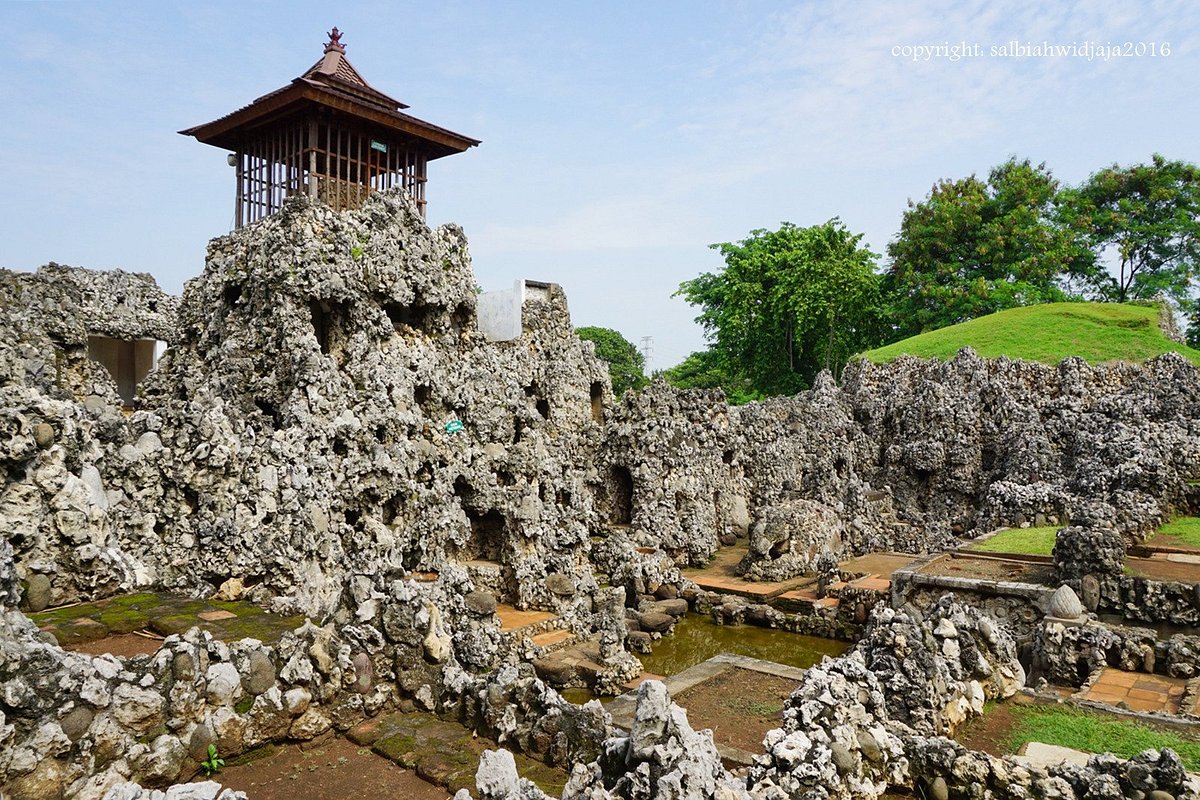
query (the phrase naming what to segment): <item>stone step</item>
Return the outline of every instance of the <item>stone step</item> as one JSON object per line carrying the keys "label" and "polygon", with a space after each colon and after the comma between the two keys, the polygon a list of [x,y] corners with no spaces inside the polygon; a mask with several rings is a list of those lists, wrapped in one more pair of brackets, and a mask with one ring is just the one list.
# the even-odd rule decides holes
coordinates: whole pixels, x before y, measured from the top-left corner
{"label": "stone step", "polygon": [[535,660],[533,664],[536,674],[552,686],[559,688],[593,685],[597,676],[603,670],[598,639],[588,639]]}
{"label": "stone step", "polygon": [[547,653],[564,648],[575,642],[577,638],[571,631],[557,628],[552,628],[531,636],[532,643]]}
{"label": "stone step", "polygon": [[501,624],[501,632],[512,633],[518,631],[529,634],[538,633],[547,628],[553,627],[553,623],[560,618],[552,612],[531,610],[527,611],[518,609],[508,604],[498,604],[496,612]]}
{"label": "stone step", "polygon": [[854,580],[850,584],[851,587],[856,588],[866,589],[878,592],[885,593],[890,591],[891,583],[890,579],[884,577],[878,574],[870,574]]}

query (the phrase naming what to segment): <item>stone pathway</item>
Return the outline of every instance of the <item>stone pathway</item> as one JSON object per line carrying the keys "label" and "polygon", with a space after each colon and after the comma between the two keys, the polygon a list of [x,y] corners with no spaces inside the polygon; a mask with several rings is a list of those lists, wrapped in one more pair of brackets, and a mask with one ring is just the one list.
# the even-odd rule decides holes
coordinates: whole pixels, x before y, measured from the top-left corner
{"label": "stone pathway", "polygon": [[[444,787],[437,786],[370,750],[337,736],[327,736],[314,741],[264,746],[245,754],[230,758],[227,766],[211,778],[225,787],[243,791],[254,800],[339,800],[349,797],[360,800],[451,800]],[[193,781],[206,780],[201,773]]]}
{"label": "stone pathway", "polygon": [[[451,795],[464,788],[475,791],[475,776],[481,752],[500,748],[495,742],[477,735],[458,723],[429,714],[398,712],[364,721],[350,730],[346,735],[350,741],[365,747],[407,769],[412,769],[424,780],[445,787]],[[564,770],[550,766],[524,755],[514,753],[519,774],[535,783],[552,796],[560,796],[568,776]]]}
{"label": "stone pathway", "polygon": [[911,554],[888,552],[878,552],[869,554],[844,561],[839,564],[840,569],[844,572],[855,574],[862,573],[888,577],[897,570],[906,567],[920,556]]}
{"label": "stone pathway", "polygon": [[603,670],[601,653],[598,639],[588,639],[550,653],[534,661],[533,665],[537,676],[556,688],[562,687],[594,686],[597,677]]}
{"label": "stone pathway", "polygon": [[748,546],[724,547],[718,550],[713,561],[705,568],[683,570],[683,574],[703,589],[715,592],[740,595],[761,602],[790,590],[816,583],[813,577],[799,577],[777,582],[747,581],[735,573],[735,569],[748,551]]}
{"label": "stone pathway", "polygon": [[1174,581],[1190,583],[1200,583],[1200,558],[1193,554],[1171,553],[1155,553],[1150,558],[1127,557],[1125,563],[1127,572],[1136,576],[1165,581]]}
{"label": "stone pathway", "polygon": [[1170,534],[1155,533],[1146,540],[1140,547],[1145,550],[1166,553],[1185,553],[1195,554],[1200,553],[1200,545],[1190,543]]}
{"label": "stone pathway", "polygon": [[1086,766],[1092,754],[1066,747],[1038,742],[1027,742],[1013,758],[1020,763],[1033,767],[1048,768],[1065,762],[1077,766]]}
{"label": "stone pathway", "polygon": [[1116,706],[1121,704],[1133,711],[1178,714],[1186,685],[1186,680],[1150,674],[1123,671],[1112,667],[1105,667],[1096,681],[1083,696],[1084,699]]}
{"label": "stone pathway", "polygon": [[840,562],[839,567],[844,572],[861,575],[848,583],[839,583],[832,585],[829,597],[819,598],[816,591],[817,579],[811,576],[803,576],[776,582],[748,581],[735,573],[736,567],[748,550],[746,546],[720,548],[712,562],[706,568],[686,570],[682,573],[704,590],[718,593],[739,595],[760,603],[768,603],[789,611],[800,611],[816,608],[838,606],[837,591],[846,586],[884,592],[890,591],[890,577],[893,572],[912,563],[918,556],[899,553],[874,553]]}

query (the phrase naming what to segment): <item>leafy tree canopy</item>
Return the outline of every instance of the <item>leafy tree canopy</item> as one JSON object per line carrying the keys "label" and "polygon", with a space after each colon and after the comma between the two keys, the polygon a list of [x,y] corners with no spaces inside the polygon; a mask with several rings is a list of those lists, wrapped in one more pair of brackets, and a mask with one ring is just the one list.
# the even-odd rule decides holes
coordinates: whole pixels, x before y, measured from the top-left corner
{"label": "leafy tree canopy", "polygon": [[973,176],[955,181],[940,180],[921,203],[910,202],[897,237],[887,246],[891,262],[883,286],[890,303],[891,340],[961,322],[1007,308],[1067,299],[1059,284],[1062,274],[1090,273],[1094,261],[1079,233],[1059,220],[1056,204],[1058,184],[1044,164],[1035,166],[1029,161],[1012,159],[992,169],[986,182]]}
{"label": "leafy tree canopy", "polygon": [[875,255],[858,244],[862,237],[851,233],[836,218],[824,224],[803,229],[785,221],[777,231],[755,230],[742,242],[711,245],[725,257],[725,268],[682,283],[677,294],[702,310],[697,318],[710,342],[713,361],[734,385],[743,380],[751,392],[766,394],[790,394],[807,387],[820,369],[840,370],[850,356],[872,343],[878,305],[878,276],[874,273]]}
{"label": "leafy tree canopy", "polygon": [[745,378],[731,373],[729,366],[723,362],[720,355],[712,350],[703,350],[691,354],[680,363],[659,373],[663,379],[678,389],[723,389],[729,402],[737,406],[753,400],[761,399],[762,395],[754,390]]}
{"label": "leafy tree canopy", "polygon": [[637,389],[641,388],[648,382],[644,372],[645,362],[644,355],[617,331],[609,328],[589,326],[579,328],[575,331],[579,338],[594,343],[596,355],[608,363],[614,395],[619,398],[630,388]]}
{"label": "leafy tree canopy", "polygon": [[1097,269],[1092,280],[1098,297],[1123,302],[1134,299],[1150,299],[1162,293],[1186,305],[1196,277],[1200,274],[1200,166],[1180,161],[1169,161],[1155,153],[1150,164],[1139,164],[1124,168],[1115,165],[1094,174],[1077,189],[1063,191],[1063,218],[1086,239],[1102,261],[1107,256],[1114,266],[1114,274]]}

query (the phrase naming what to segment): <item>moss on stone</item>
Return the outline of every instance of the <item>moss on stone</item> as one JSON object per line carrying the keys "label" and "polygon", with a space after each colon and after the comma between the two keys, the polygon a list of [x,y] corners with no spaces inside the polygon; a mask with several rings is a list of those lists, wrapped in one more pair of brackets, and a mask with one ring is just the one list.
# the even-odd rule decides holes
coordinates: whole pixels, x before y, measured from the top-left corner
{"label": "moss on stone", "polygon": [[182,634],[192,627],[198,625],[200,621],[193,616],[181,614],[154,618],[150,621],[149,626],[152,631],[164,636]]}
{"label": "moss on stone", "polygon": [[410,733],[398,733],[379,739],[373,744],[371,749],[378,754],[406,768],[412,768],[415,764],[418,745],[416,737]]}
{"label": "moss on stone", "polygon": [[51,630],[57,641],[63,646],[95,641],[105,638],[109,632],[105,626],[92,620],[85,621],[70,621],[57,626]]}
{"label": "moss on stone", "polygon": [[164,604],[164,595],[152,592],[141,592],[132,594],[116,596],[97,603],[109,607],[139,611],[152,612]]}
{"label": "moss on stone", "polygon": [[27,614],[37,627],[45,627],[49,625],[61,625],[82,617],[89,618],[92,613],[98,613],[98,609],[93,604],[84,604],[52,610],[32,613]]}
{"label": "moss on stone", "polygon": [[114,606],[100,611],[97,619],[114,633],[127,633],[144,629],[150,622],[150,616],[144,612],[136,609]]}
{"label": "moss on stone", "polygon": [[257,639],[268,644],[277,643],[284,634],[294,630],[303,624],[304,616],[280,616],[258,610],[258,613],[241,614],[234,618],[212,622],[201,622],[202,626],[219,638],[228,641],[246,638]]}
{"label": "moss on stone", "polygon": [[556,767],[552,767],[520,753],[514,753],[518,772],[521,776],[534,782],[541,789],[552,797],[560,797],[569,776],[565,770]]}
{"label": "moss on stone", "polygon": [[[284,616],[272,613],[248,601],[219,601],[185,598],[157,592],[141,592],[28,615],[39,628],[48,629],[62,646],[102,639],[111,634],[119,634],[148,629],[162,636],[181,634],[197,625],[223,641],[251,638],[274,645],[287,633],[301,626],[306,619],[300,615]],[[207,621],[200,618],[199,614],[212,611],[225,611],[236,616],[227,619]]]}

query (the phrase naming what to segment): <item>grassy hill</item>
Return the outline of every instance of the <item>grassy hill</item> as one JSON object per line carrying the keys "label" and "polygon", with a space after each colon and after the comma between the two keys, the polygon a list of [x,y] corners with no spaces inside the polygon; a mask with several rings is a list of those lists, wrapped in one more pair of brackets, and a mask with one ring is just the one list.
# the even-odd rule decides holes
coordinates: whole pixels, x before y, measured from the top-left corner
{"label": "grassy hill", "polygon": [[1054,364],[1069,356],[1079,356],[1092,363],[1115,361],[1139,362],[1168,351],[1178,351],[1200,367],[1200,351],[1172,342],[1164,336],[1158,325],[1158,308],[1154,306],[1110,303],[1054,303],[1011,309],[919,335],[860,354],[872,362],[885,363],[906,354],[926,358],[951,359],[963,346],[970,346],[982,357],[1007,357]]}

